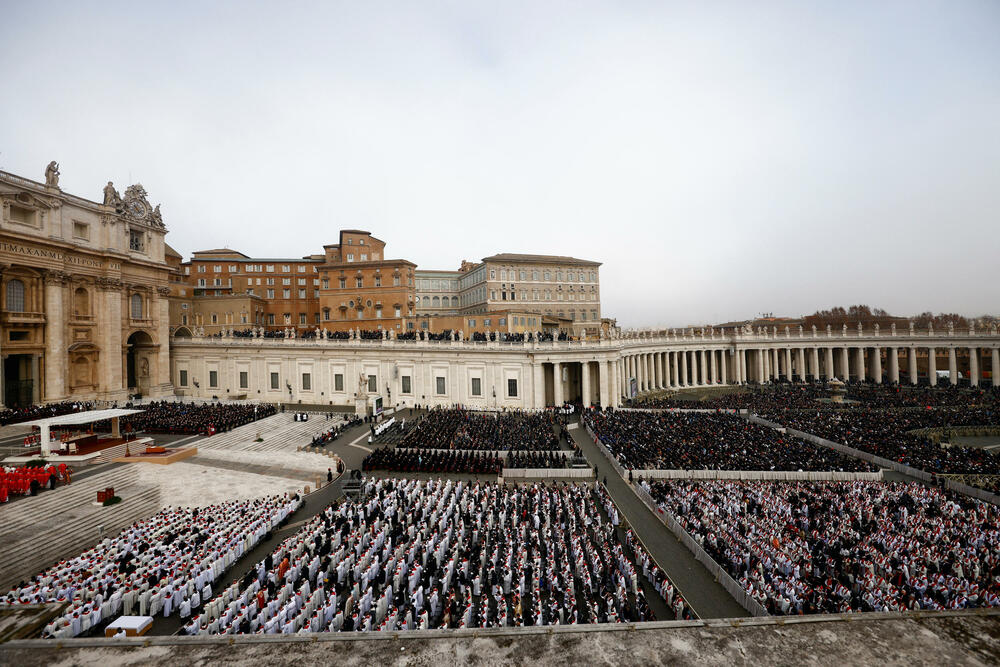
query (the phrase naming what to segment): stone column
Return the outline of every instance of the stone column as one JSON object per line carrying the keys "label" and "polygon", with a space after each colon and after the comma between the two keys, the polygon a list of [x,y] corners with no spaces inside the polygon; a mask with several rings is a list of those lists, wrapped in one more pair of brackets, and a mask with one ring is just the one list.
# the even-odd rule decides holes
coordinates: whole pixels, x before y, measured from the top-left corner
{"label": "stone column", "polygon": [[974,347],[969,348],[970,369],[969,373],[970,381],[970,385],[974,387],[979,386],[980,380],[979,375],[979,371],[978,348]]}
{"label": "stone column", "polygon": [[653,354],[647,353],[645,356],[645,366],[647,381],[647,390],[650,391],[654,390],[656,385],[655,376],[655,368]]}
{"label": "stone column", "polygon": [[598,380],[599,384],[598,393],[598,400],[602,408],[609,407],[609,393],[608,388],[609,384],[609,367],[606,361],[602,360],[598,362]]}
{"label": "stone column", "polygon": [[863,382],[866,378],[866,374],[864,354],[864,347],[857,347],[855,352],[856,360],[856,372],[859,382]]}
{"label": "stone column", "polygon": [[841,380],[845,383],[849,381],[850,376],[849,357],[850,352],[849,348],[845,347],[841,349]]}
{"label": "stone column", "polygon": [[958,383],[958,376],[957,365],[956,350],[953,346],[948,349],[949,379],[952,386],[956,386]]}
{"label": "stone column", "polygon": [[1000,348],[996,347],[992,347],[990,352],[991,356],[991,367],[992,383],[993,387],[1000,387]]}
{"label": "stone column", "polygon": [[532,366],[533,382],[533,396],[534,400],[533,404],[536,409],[545,409],[545,395],[544,368],[543,364],[536,360]]}
{"label": "stone column", "polygon": [[170,291],[169,287],[159,287],[154,294],[151,313],[158,313],[158,321],[156,322],[157,342],[159,346],[157,352],[157,362],[156,391],[160,396],[173,395],[170,364],[169,335],[169,298]]}
{"label": "stone column", "polygon": [[894,347],[889,347],[888,352],[889,356],[888,361],[889,368],[888,370],[890,383],[899,384],[898,348]]}
{"label": "stone column", "polygon": [[562,368],[560,362],[553,362],[554,394],[554,404],[557,406],[562,406],[564,402],[562,376]]}
{"label": "stone column", "polygon": [[794,382],[794,377],[792,367],[792,353],[791,348],[785,348],[784,352],[785,372],[785,377],[788,382]]}
{"label": "stone column", "polygon": [[709,350],[706,352],[708,359],[707,358],[708,366],[708,384],[713,385],[719,384],[717,376],[718,372],[718,368],[716,358],[716,350]]}
{"label": "stone column", "polygon": [[639,374],[641,378],[640,385],[640,391],[645,392],[649,391],[650,387],[648,372],[648,354],[643,354],[638,357],[639,365]]}
{"label": "stone column", "polygon": [[[122,320],[122,286],[120,282],[108,279],[99,279],[97,297],[95,305],[95,317],[98,322],[106,323],[106,327],[98,327],[99,345],[101,349],[99,359],[99,390],[98,397],[104,400],[120,400],[126,397],[123,373],[123,345],[121,324]],[[207,376],[201,380],[207,387]]]}
{"label": "stone column", "polygon": [[581,383],[582,405],[586,407],[592,404],[590,367],[590,362],[585,360],[586,361],[581,362]]}
{"label": "stone column", "polygon": [[814,380],[819,380],[821,375],[819,359],[819,348],[813,347],[810,352],[811,360],[811,364],[813,375]]}
{"label": "stone column", "polygon": [[[45,274],[45,290],[44,304],[46,320],[45,331],[44,388],[43,397],[46,402],[54,402],[62,400],[67,396],[66,380],[69,375],[66,336],[65,306],[63,298],[67,275],[60,272],[50,271]],[[36,386],[41,383],[37,373],[33,377]]]}
{"label": "stone column", "polygon": [[933,346],[928,349],[928,379],[931,386],[937,386],[936,361],[936,350]]}
{"label": "stone column", "polygon": [[706,351],[699,349],[698,353],[700,374],[699,379],[699,385],[705,385],[709,384],[708,380]]}
{"label": "stone column", "polygon": [[40,354],[32,354],[30,357],[32,384],[32,403],[36,404],[40,402],[41,394],[41,387],[42,381],[39,368],[40,362]]}
{"label": "stone column", "polygon": [[729,384],[727,373],[727,363],[726,358],[728,350],[724,349],[720,351],[720,383],[724,385]]}
{"label": "stone column", "polygon": [[908,360],[908,365],[909,381],[911,385],[918,385],[917,351],[915,347],[910,347],[907,354]]}
{"label": "stone column", "polygon": [[766,383],[765,374],[765,362],[766,350],[758,348],[755,352],[756,360],[756,376],[755,380],[760,384]]}
{"label": "stone column", "polygon": [[688,386],[687,358],[688,354],[687,351],[681,351],[680,365],[681,379],[680,385],[685,387]]}
{"label": "stone column", "polygon": [[657,366],[657,375],[658,379],[657,384],[657,389],[665,389],[668,383],[666,379],[664,358],[666,353],[660,352],[655,355]]}
{"label": "stone column", "polygon": [[872,371],[873,379],[876,384],[882,384],[882,375],[881,352],[880,348],[876,347],[871,349],[872,357]]}
{"label": "stone column", "polygon": [[679,371],[679,355],[676,351],[671,353],[672,379],[672,386],[677,387],[681,386]]}

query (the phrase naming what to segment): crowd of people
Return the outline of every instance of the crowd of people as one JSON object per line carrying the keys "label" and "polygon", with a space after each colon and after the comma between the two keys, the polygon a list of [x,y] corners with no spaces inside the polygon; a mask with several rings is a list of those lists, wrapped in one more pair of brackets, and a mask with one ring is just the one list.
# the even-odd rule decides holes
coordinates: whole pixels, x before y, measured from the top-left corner
{"label": "crowd of people", "polygon": [[92,402],[69,401],[65,402],[32,405],[21,407],[16,407],[0,410],[0,426],[19,423],[95,409]]}
{"label": "crowd of people", "polygon": [[910,431],[929,428],[946,428],[968,426],[1000,425],[1000,410],[992,408],[948,408],[913,410],[784,411],[765,413],[763,417],[799,431],[805,432],[932,473],[951,474],[1000,475],[1000,458],[984,448],[955,446],[944,447],[922,435]]}
{"label": "crowd of people", "polygon": [[554,451],[559,449],[559,441],[553,429],[553,416],[547,412],[532,413],[524,412],[480,413],[457,409],[433,409],[420,419],[413,428],[406,431],[398,446],[403,448],[496,451]]}
{"label": "crowd of people", "polygon": [[875,470],[870,464],[824,447],[820,447],[728,413],[714,412],[667,412],[601,411],[589,410],[584,413],[584,422],[594,435],[625,468],[638,469],[776,471],[846,471],[855,472]]}
{"label": "crowd of people", "polygon": [[136,522],[113,537],[105,538],[91,549],[74,558],[62,561],[18,586],[0,598],[0,605],[58,602],[71,603],[66,612],[47,625],[42,636],[64,638],[84,634],[119,615],[168,616],[177,613],[184,617],[212,599],[212,585],[218,577],[299,507],[300,497],[285,495],[260,499],[228,502],[203,508],[167,508],[148,519]]}
{"label": "crowd of people", "polygon": [[981,407],[1000,408],[1000,388],[989,387],[915,386],[851,382],[845,385],[847,403],[835,404],[828,402],[831,395],[828,385],[817,383],[781,383],[770,385],[749,385],[743,390],[698,401],[671,397],[649,397],[637,399],[633,407],[653,409],[717,409],[748,410],[753,413],[806,409],[852,409],[857,408],[880,409],[942,407]]}
{"label": "crowd of people", "polygon": [[491,475],[499,474],[503,467],[503,459],[499,455],[488,452],[405,449],[389,447],[383,447],[374,450],[363,459],[361,469],[366,471],[379,470],[407,473],[433,473],[437,474],[460,473]]}
{"label": "crowd of people", "polygon": [[[122,407],[144,410],[143,412],[119,418],[122,432],[133,432],[212,435],[217,432],[228,431],[260,419],[276,414],[277,410],[274,405],[267,404],[156,402],[134,406],[130,403]],[[111,425],[109,420],[94,423],[94,429],[98,431],[111,431]]]}
{"label": "crowd of people", "polygon": [[[598,485],[531,485],[510,487],[494,483],[367,479],[358,498],[325,509],[246,574],[239,594],[207,609],[185,627],[186,634],[286,634],[363,631],[393,631],[439,628],[507,627],[654,620],[638,577],[661,582],[648,567],[648,556],[641,570],[616,536],[617,509]],[[689,609],[672,590],[677,617],[690,617]]]}
{"label": "crowd of people", "polygon": [[1000,510],[993,505],[917,483],[847,482],[659,481],[642,483],[661,509],[672,515],[728,573],[771,614],[797,614],[872,611],[934,610],[1000,606]]}

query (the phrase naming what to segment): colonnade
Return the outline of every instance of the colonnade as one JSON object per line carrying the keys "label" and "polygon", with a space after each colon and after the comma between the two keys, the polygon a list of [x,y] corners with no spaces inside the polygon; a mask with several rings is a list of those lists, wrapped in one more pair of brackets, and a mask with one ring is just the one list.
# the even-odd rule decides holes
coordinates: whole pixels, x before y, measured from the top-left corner
{"label": "colonnade", "polygon": [[672,350],[623,349],[617,367],[619,395],[627,398],[650,391],[731,384],[760,383],[775,381],[802,382],[832,379],[910,384],[917,385],[922,377],[933,387],[945,376],[952,386],[966,379],[971,386],[981,386],[988,371],[991,386],[1000,386],[1000,345],[874,345],[845,341],[830,345],[804,340],[804,345],[767,345],[739,344]]}

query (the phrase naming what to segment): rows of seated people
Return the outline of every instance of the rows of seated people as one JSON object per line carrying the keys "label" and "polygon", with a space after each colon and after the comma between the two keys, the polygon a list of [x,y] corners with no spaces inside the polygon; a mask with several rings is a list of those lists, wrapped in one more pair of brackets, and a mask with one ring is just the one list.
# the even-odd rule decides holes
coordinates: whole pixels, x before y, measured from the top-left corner
{"label": "rows of seated people", "polygon": [[958,446],[944,447],[920,434],[911,432],[919,429],[979,426],[1000,426],[1000,409],[993,407],[969,407],[963,408],[943,408],[916,410],[781,411],[761,415],[790,428],[816,435],[894,461],[933,473],[949,474],[1000,475],[1000,458],[983,448]]}
{"label": "rows of seated people", "polygon": [[795,409],[849,409],[858,408],[881,409],[902,408],[991,406],[1000,409],[1000,387],[954,387],[947,385],[935,387],[851,382],[846,385],[846,399],[850,402],[839,405],[829,403],[830,391],[826,384],[781,383],[772,385],[750,385],[745,390],[698,401],[667,397],[650,397],[638,399],[633,405],[640,408],[679,409],[695,408],[748,410],[756,413]]}
{"label": "rows of seated people", "polygon": [[[260,419],[274,415],[277,411],[273,404],[210,403],[152,402],[147,404],[134,406],[130,403],[124,407],[144,410],[143,412],[120,418],[122,431],[135,432],[181,434],[210,434],[228,431]],[[112,428],[109,419],[93,424],[96,431],[108,431]]]}
{"label": "rows of seated people", "polygon": [[68,482],[70,477],[70,471],[65,463],[59,463],[58,466],[51,464],[45,466],[31,467],[16,467],[10,466],[0,467],[0,503],[7,502],[12,495],[33,495],[43,488],[54,489],[58,482]]}
{"label": "rows of seated people", "polygon": [[686,604],[647,564],[638,569],[636,559],[648,564],[648,554],[634,559],[616,535],[617,511],[604,491],[595,485],[531,485],[511,487],[494,483],[368,479],[359,498],[328,507],[245,574],[239,594],[211,604],[185,627],[186,634],[287,634],[360,631],[395,631],[441,628],[504,627],[653,620],[641,578],[656,583],[673,599],[677,617],[690,617]]}
{"label": "rows of seated people", "polygon": [[94,547],[74,558],[62,561],[20,584],[0,599],[0,604],[70,602],[66,612],[47,626],[43,635],[53,637],[70,637],[84,634],[120,615],[163,616],[188,613],[212,598],[212,584],[240,558],[286,520],[301,504],[299,497],[285,495],[251,500],[233,501],[201,508],[168,508],[147,519],[136,522],[113,537],[105,538]]}
{"label": "rows of seated people", "polygon": [[413,449],[401,449],[389,447],[382,447],[375,450],[363,459],[362,470],[383,470],[407,473],[449,473],[498,474],[503,468],[503,458],[493,453],[465,451],[428,451]]}
{"label": "rows of seated people", "polygon": [[18,423],[96,409],[91,402],[70,401],[66,402],[42,404],[11,408],[0,410],[0,426]]}
{"label": "rows of seated people", "polygon": [[636,469],[779,471],[875,471],[870,464],[828,448],[815,445],[728,413],[714,412],[646,412],[589,410],[584,413],[584,422],[624,468]]}
{"label": "rows of seated people", "polygon": [[771,614],[833,613],[863,611],[941,610],[1000,606],[1000,510],[993,505],[918,483],[851,482],[663,481],[643,484],[662,509],[674,516],[681,526]]}
{"label": "rows of seated people", "polygon": [[413,429],[408,430],[398,446],[407,448],[512,451],[553,451],[559,449],[559,441],[553,430],[553,416],[547,412],[533,413],[522,412],[480,413],[457,409],[433,409],[419,420]]}

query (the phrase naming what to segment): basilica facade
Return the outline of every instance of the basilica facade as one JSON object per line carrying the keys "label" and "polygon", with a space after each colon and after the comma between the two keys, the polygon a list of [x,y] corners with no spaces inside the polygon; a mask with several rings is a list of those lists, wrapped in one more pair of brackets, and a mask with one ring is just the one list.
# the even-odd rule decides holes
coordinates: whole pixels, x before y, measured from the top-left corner
{"label": "basilica facade", "polygon": [[158,205],[152,207],[141,184],[130,185],[121,195],[109,181],[99,202],[66,193],[59,187],[59,165],[53,161],[45,169],[43,182],[0,171],[0,358],[0,399],[5,407],[69,400],[121,400],[132,394],[159,396],[172,394],[169,353],[169,269],[164,259],[166,231]]}

